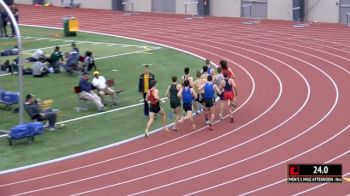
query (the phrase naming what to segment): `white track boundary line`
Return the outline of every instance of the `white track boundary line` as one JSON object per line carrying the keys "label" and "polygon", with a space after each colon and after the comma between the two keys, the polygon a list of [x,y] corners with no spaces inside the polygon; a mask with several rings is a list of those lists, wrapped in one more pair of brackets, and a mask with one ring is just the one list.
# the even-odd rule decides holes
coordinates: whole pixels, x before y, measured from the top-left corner
{"label": "white track boundary line", "polygon": [[[281,180],[275,182],[259,188],[243,193],[238,196],[243,196],[251,194],[265,189],[281,183],[287,181],[287,178],[285,178]],[[332,159],[325,162],[325,164],[327,164],[334,161],[335,160],[342,157],[343,156],[349,153],[350,153],[350,150],[346,151],[348,152],[342,153],[342,154],[337,156]],[[307,189],[308,191],[304,191],[296,194],[292,194],[294,195],[303,194],[309,191],[312,190],[316,189],[314,186],[313,188]],[[344,174],[343,177],[344,177],[349,174],[348,172],[348,174]],[[318,188],[321,186],[315,186]],[[322,184],[322,186],[324,185],[326,184]]]}
{"label": "white track boundary line", "polygon": [[[327,114],[327,115],[318,122],[319,123],[325,119],[330,113],[332,111],[333,111],[338,100],[338,90],[337,86],[332,78],[327,74],[323,71],[317,67],[313,65],[312,64],[300,59],[296,58],[297,59],[305,63],[310,65],[321,72],[322,73],[332,82],[336,90],[336,100],[332,108]],[[289,56],[291,55],[286,55]]]}
{"label": "white track boundary line", "polygon": [[[281,52],[275,51],[276,52],[277,52],[290,57],[293,58],[294,58],[303,62],[313,67],[318,70],[322,73],[332,82],[334,87],[335,87],[336,91],[336,101],[332,108],[327,114],[325,117],[320,120],[323,121],[323,119],[325,119],[335,107],[337,102],[338,102],[339,94],[337,86],[333,79],[326,73],[322,70],[315,66],[310,63],[307,62],[303,60],[292,56]],[[269,50],[273,51],[275,50],[267,49]],[[194,42],[192,41],[187,41],[190,42]],[[231,46],[234,47],[238,47],[236,46]],[[174,38],[172,39],[176,39],[178,38]],[[319,124],[320,122],[320,121],[318,122]],[[219,43],[222,44],[224,43]],[[226,45],[228,44],[223,44]],[[263,48],[265,47],[260,47]],[[238,48],[240,48],[239,46]],[[264,48],[266,49],[268,48]],[[200,190],[199,192],[201,192]]]}
{"label": "white track boundary line", "polygon": [[245,178],[252,176],[257,174],[268,170],[281,165],[287,163],[287,162],[304,155],[305,154],[312,151],[334,139],[336,137],[346,131],[350,126],[349,124],[347,127],[346,127],[335,135],[331,137],[325,141],[301,153],[290,158],[275,164],[268,167],[252,173],[246,175],[220,184],[196,191],[185,195],[186,196],[197,194],[211,189],[216,188],[223,185],[238,181]]}
{"label": "white track boundary line", "polygon": [[[17,168],[1,171],[0,175],[23,170],[48,164],[57,162],[78,157],[106,149],[118,146],[122,144],[130,142],[143,137],[143,134],[135,137],[102,147],[90,150],[75,154],[56,159],[51,160],[39,163]],[[200,59],[205,60],[205,58],[193,53],[177,48],[163,44],[159,44],[154,42],[124,36],[120,36],[109,34],[100,33],[91,31],[81,31],[83,32],[109,36],[116,37],[143,42],[147,43],[161,46],[172,49],[191,55]],[[237,65],[248,75],[251,80],[253,85],[252,90],[249,96],[242,105],[237,108],[235,112],[239,110],[246,105],[253,95],[255,88],[255,82],[252,76],[245,68],[236,63],[237,62],[229,61]],[[128,156],[134,154],[143,152],[166,144],[183,138],[196,133],[195,131],[180,137],[148,148],[132,153],[130,153],[122,157]],[[63,28],[48,27],[44,26],[28,25],[21,25],[24,26],[37,27],[53,29],[61,29]],[[163,128],[159,128],[149,133],[154,133],[159,132]],[[221,55],[217,55],[218,56],[223,58]],[[5,185],[0,185],[1,188]],[[59,173],[65,173],[64,171]],[[91,166],[95,164],[89,165]]]}
{"label": "white track boundary line", "polygon": [[[123,170],[128,169],[142,165],[162,159],[190,150],[214,141],[226,136],[243,128],[247,126],[255,121],[271,110],[278,102],[282,94],[283,90],[283,86],[281,81],[277,74],[268,67],[265,65],[249,57],[236,53],[233,54],[239,55],[252,61],[260,65],[272,73],[279,83],[280,90],[279,94],[274,102],[271,106],[258,116],[247,123],[225,134],[202,143],[172,154],[166,155],[166,156],[155,159],[126,168],[121,169],[102,174],[99,175],[86,178],[88,180],[118,172]],[[186,166],[191,164],[208,158],[208,157],[204,157],[204,158],[188,163],[171,168],[166,170],[148,175],[138,178],[130,180],[116,184],[107,186],[100,188],[88,191],[82,193],[72,194],[75,195],[79,195],[89,193],[100,190],[116,186],[130,182],[145,178],[176,169],[182,167]],[[76,181],[72,183],[74,183],[84,181],[85,179],[81,179],[81,180]],[[23,194],[32,193],[32,191],[24,193],[20,193]],[[55,188],[61,185],[55,185],[57,186],[53,186],[53,188]],[[46,187],[45,190],[50,188],[51,187]],[[215,156],[215,154],[210,156],[209,157],[214,156]],[[36,190],[33,191],[36,192]],[[67,184],[66,182],[65,185]]]}
{"label": "white track boundary line", "polygon": [[[323,120],[329,116],[336,106],[338,102],[339,96],[339,91],[337,85],[331,76],[330,76],[325,72],[316,66],[306,61],[290,55],[281,52],[277,52],[296,59],[301,61],[310,66],[313,67],[327,77],[332,83],[336,91],[336,98],[334,103],[330,110],[328,111],[326,115],[322,118],[315,124],[300,134],[299,133],[296,137],[298,137],[301,135],[302,135],[310,130],[314,127],[321,123]],[[187,194],[190,195],[200,193],[204,191],[219,187],[220,186],[236,181],[238,180],[236,179],[235,179],[213,186],[203,189]],[[284,162],[280,162],[280,163],[274,165],[259,171],[249,174],[244,177],[249,177],[258,173],[260,173],[264,171],[279,165],[283,163]],[[275,146],[272,148],[270,149],[273,149],[281,145],[282,144],[283,146],[285,142]],[[286,141],[286,143],[292,140],[290,139]],[[239,178],[237,179],[243,179],[243,177]],[[292,139],[293,140],[295,137],[293,137]],[[296,158],[297,157],[292,157],[292,158]],[[212,170],[212,171],[216,171],[217,169],[216,170]],[[273,50],[269,49],[272,51],[275,51]],[[288,159],[288,161],[290,160],[292,159]],[[304,151],[303,153],[300,154],[304,154]],[[296,156],[298,157],[299,155]],[[207,172],[210,173],[212,172]]]}

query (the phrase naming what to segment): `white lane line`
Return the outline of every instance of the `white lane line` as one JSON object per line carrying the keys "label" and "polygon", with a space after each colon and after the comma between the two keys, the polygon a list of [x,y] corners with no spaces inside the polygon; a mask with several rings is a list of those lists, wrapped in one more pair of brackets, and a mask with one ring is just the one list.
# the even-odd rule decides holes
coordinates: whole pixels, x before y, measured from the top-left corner
{"label": "white lane line", "polygon": [[[52,174],[36,178],[35,179],[39,179],[59,174],[64,173],[66,173],[70,171],[74,171],[85,167],[90,167],[90,166],[99,164],[105,162],[128,156],[146,151],[154,148],[159,147],[171,142],[176,141],[200,131],[201,130],[196,130],[198,131],[195,131],[175,139],[147,148],[131,153],[118,157],[108,160],[85,166],[79,168],[75,168],[71,170],[67,170],[65,171]],[[235,62],[228,60],[230,62],[237,65],[248,75],[252,82],[252,89],[249,96],[242,105],[239,106],[235,112],[240,110],[249,101],[253,95],[255,91],[255,81],[251,74],[243,67],[236,62]],[[200,58],[204,60],[204,58],[192,53],[173,47],[161,44],[161,46],[162,46],[174,49],[194,56]],[[27,179],[29,180],[25,180],[18,182],[11,183],[3,185],[0,185],[0,187],[16,184],[29,181],[34,180],[34,179]],[[76,157],[76,156],[80,156],[83,154],[88,154],[86,153],[80,153],[75,156],[69,157],[63,158],[59,160],[55,159],[58,161],[63,160],[70,158]],[[217,56],[221,58],[223,58],[224,57],[213,53],[210,53]],[[88,152],[88,153],[93,152],[100,150],[101,149],[96,149],[98,150],[93,150]],[[32,167],[37,166],[39,165],[31,165],[33,166],[29,166],[29,168]],[[49,162],[46,162],[42,164],[46,164]],[[150,42],[150,43],[155,44],[154,42]],[[17,171],[18,169],[16,170],[11,170],[13,171]],[[140,40],[135,40],[138,41],[142,41]],[[124,37],[122,38],[126,38],[128,37]],[[157,130],[158,131],[162,129]],[[115,144],[118,145],[118,143]],[[25,169],[27,168],[22,168]],[[9,172],[4,172],[7,173]]]}
{"label": "white lane line", "polygon": [[[309,63],[298,58],[295,59],[299,59],[299,60],[304,62],[304,63],[308,64],[316,69],[322,73],[332,82],[334,87],[335,87],[336,91],[336,102],[334,104],[332,108],[323,119],[330,114],[331,110],[332,112],[333,110],[334,109],[336,104],[338,101],[338,90],[337,86],[334,81],[330,76],[320,69]],[[293,56],[287,55],[288,56],[292,57]],[[319,124],[320,122],[320,121],[318,122]],[[293,58],[295,58],[294,56]],[[320,120],[322,121],[324,120]]]}
{"label": "white lane line", "polygon": [[[336,102],[333,106],[331,111],[333,110],[335,106],[338,101],[338,90],[337,86],[332,78],[322,70],[309,63],[307,63],[307,62],[300,59],[299,60],[300,60],[310,65],[321,72],[327,77],[328,77],[329,80],[332,81],[333,84],[336,90]],[[286,55],[289,56],[298,60],[298,59],[298,58],[292,56],[290,55]],[[330,113],[329,111],[328,114],[326,115],[327,117]],[[284,53],[279,52],[279,53],[284,54]],[[272,51],[274,50],[268,49]],[[177,38],[172,38],[175,39]],[[235,47],[237,46],[232,46]],[[263,48],[265,47],[260,47]],[[222,44],[221,42],[220,44]],[[240,48],[239,46],[238,48]],[[243,49],[242,47],[241,49]],[[277,52],[276,50],[275,52]]]}
{"label": "white lane line", "polygon": [[[281,180],[275,182],[262,187],[260,187],[256,189],[240,194],[240,196],[244,196],[247,195],[263,190],[279,184],[285,182],[287,182],[287,178],[285,178]],[[341,154],[337,156],[332,159],[325,162],[324,164],[327,164],[333,162],[333,161],[338,159],[349,153],[350,153],[350,150],[348,150],[348,151]],[[317,186],[313,188],[311,188],[306,190],[302,192],[293,195],[302,194],[303,194],[307,192],[315,189],[320,187],[321,186]],[[346,174],[342,176],[344,176],[344,177],[348,174]],[[324,185],[326,184],[322,184],[322,186]]]}
{"label": "white lane line", "polygon": [[[311,89],[308,80],[304,77],[305,76],[293,67],[277,59],[267,55],[259,53],[260,52],[255,52],[253,53],[259,54],[266,57],[281,63],[288,67],[298,74],[304,81],[307,87],[307,95],[305,100],[301,107],[291,116],[281,123],[275,127],[262,134],[244,142],[237,145],[224,150],[214,154],[208,157],[218,156],[216,155],[218,155],[242,146],[243,145],[251,142],[273,131],[282,126],[293,118],[301,112],[304,108],[308,102],[310,97],[311,91]],[[179,182],[175,182],[168,184],[160,186],[140,192],[132,194],[130,195],[136,195],[145,193],[151,191],[166,187],[177,183],[182,182],[183,181],[177,181]],[[197,162],[203,160],[203,158],[195,161],[193,162]]]}
{"label": "white lane line", "polygon": [[[271,106],[262,113],[250,121],[243,125],[229,132],[217,137],[207,141],[185,149],[172,154],[167,155],[162,157],[138,164],[139,165],[131,166],[133,167],[146,164],[152,162],[182,153],[214,141],[233,133],[245,127],[254,122],[271,110],[279,101],[283,91],[283,86],[281,81],[277,74],[268,67],[265,65],[249,57],[230,51],[232,53],[238,55],[242,57],[250,60],[263,67],[273,74],[276,79],[278,80],[279,86],[279,93],[277,97]],[[144,176],[136,178],[126,181],[115,184],[110,185],[87,191],[79,193],[73,194],[72,196],[80,195],[98,191],[117,186],[131,182],[146,178],[160,174],[192,164],[212,157],[225,152],[228,151],[227,148],[226,150],[219,152],[209,156],[187,163],[171,168]],[[103,174],[101,174],[97,177],[99,177],[107,175],[118,172],[120,170],[116,170],[114,171]],[[121,170],[124,170],[124,168],[122,169]],[[91,179],[92,177],[88,178]]]}
{"label": "white lane line", "polygon": [[[12,172],[14,172],[39,166],[64,160],[73,158],[95,152],[100,151],[104,149],[111,148],[127,142],[132,141],[141,137],[143,137],[143,135],[119,142],[103,147],[75,154],[57,159],[56,159],[27,166],[8,170],[0,172],[0,175]],[[84,166],[78,168],[74,168],[70,170],[67,170],[48,175],[35,178],[36,179],[39,179],[55,175],[72,171],[99,164],[113,160],[129,156],[150,150],[184,138],[199,131],[195,131],[182,136],[147,148],[124,155],[107,160],[98,162],[97,163]],[[242,66],[238,63],[228,59],[228,62],[235,64],[240,68],[247,74],[250,79],[252,83],[252,89],[248,97],[235,111],[236,112],[242,108],[249,102],[253,95],[255,91],[255,81],[251,74]],[[122,36],[118,36],[110,34],[99,33],[88,31],[83,32],[117,37],[153,44],[157,44],[157,43],[139,39]],[[205,58],[190,52],[177,48],[163,44],[158,44],[158,45],[176,50],[196,57],[204,60]],[[28,180],[18,181],[10,184],[0,185],[2,187],[9,185],[16,184],[33,180],[35,179],[29,179]],[[209,52],[207,53],[223,58],[225,57]],[[40,26],[26,25],[29,26],[36,27],[49,28],[44,26]],[[160,128],[153,131],[153,133],[157,132],[161,130]],[[54,29],[62,29],[60,28],[51,28]]]}
{"label": "white lane line", "polygon": [[[270,149],[267,150],[269,151],[277,147],[278,147],[285,144],[283,143],[288,143],[289,141],[294,140],[294,138],[304,134],[319,124],[331,114],[331,113],[335,108],[338,102],[339,98],[339,91],[337,85],[333,79],[329,75],[319,68],[312,64],[296,57],[286,54],[284,55],[289,56],[293,58],[298,59],[316,69],[328,78],[332,83],[336,91],[336,98],[334,104],[324,117],[322,118],[315,124],[300,134],[278,145],[277,145]],[[274,165],[258,171],[256,172],[251,173],[243,177],[231,180],[228,181],[223,183],[208,187],[188,194],[189,195],[200,193],[204,191],[216,188],[236,181],[262,172],[266,170],[270,169],[288,161],[298,157],[306,153],[304,151],[303,153],[281,162]],[[306,151],[307,153],[310,149]],[[216,170],[211,170],[214,171]]]}
{"label": "white lane line", "polygon": [[268,170],[286,163],[292,160],[310,152],[327,143],[347,130],[350,126],[349,124],[348,126],[343,129],[335,135],[323,142],[301,153],[290,158],[275,164],[268,167],[252,173],[246,175],[220,184],[203,189],[194,192],[188,193],[190,194],[185,194],[185,196],[193,195],[196,194],[201,193],[208,190],[219,187],[219,186],[223,186],[223,185],[238,181],[245,178],[255,175]]}

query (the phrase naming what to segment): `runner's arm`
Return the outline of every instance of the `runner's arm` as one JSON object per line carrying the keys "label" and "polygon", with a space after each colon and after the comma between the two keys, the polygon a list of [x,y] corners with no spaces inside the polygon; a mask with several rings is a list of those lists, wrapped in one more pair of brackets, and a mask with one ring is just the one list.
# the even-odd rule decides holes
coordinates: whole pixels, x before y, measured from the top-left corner
{"label": "runner's arm", "polygon": [[165,96],[167,96],[169,99],[170,97],[169,98],[170,94],[170,85],[169,85],[166,91]]}
{"label": "runner's arm", "polygon": [[194,91],[192,87],[191,90],[191,92],[193,99],[197,99],[197,95]]}
{"label": "runner's arm", "polygon": [[179,90],[177,95],[180,99],[182,96],[182,94],[183,88],[179,88],[181,89]]}

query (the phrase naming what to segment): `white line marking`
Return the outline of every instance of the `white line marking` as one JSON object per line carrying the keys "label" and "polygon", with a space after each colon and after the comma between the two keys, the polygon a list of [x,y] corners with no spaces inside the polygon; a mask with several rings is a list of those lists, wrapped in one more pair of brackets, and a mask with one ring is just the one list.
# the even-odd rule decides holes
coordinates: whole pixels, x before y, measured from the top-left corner
{"label": "white line marking", "polygon": [[[233,53],[248,59],[260,65],[266,69],[271,73],[272,73],[277,80],[278,80],[279,86],[279,93],[276,99],[271,106],[262,113],[250,121],[243,125],[227,133],[207,141],[196,145],[186,149],[179,151],[178,152],[161,157],[145,162],[125,168],[120,169],[109,172],[106,173],[75,181],[53,186],[22,193],[21,194],[33,193],[38,191],[45,190],[73,183],[75,183],[96,178],[112,174],[121,171],[128,169],[129,169],[142,165],[159,160],[182,153],[214,141],[233,133],[234,132],[247,126],[255,121],[264,115],[272,109],[278,102],[282,94],[283,90],[282,83],[280,79],[275,72],[273,72],[270,68],[263,64],[253,59],[243,55],[237,53],[231,52]],[[84,192],[75,194],[73,194],[74,196],[93,192],[109,188],[134,181],[142,179],[163,173],[182,167],[186,166],[191,164],[208,158],[217,155],[215,154],[204,158],[188,163],[181,165],[148,175],[130,180],[126,181],[120,183],[102,187]],[[202,128],[197,131],[204,129],[205,127]],[[219,122],[219,119],[218,121],[215,122]]]}
{"label": "white line marking", "polygon": [[[12,172],[16,172],[22,170],[31,168],[48,164],[69,159],[74,158],[106,149],[121,145],[121,144],[129,142],[143,137],[143,134],[126,140],[98,148],[64,157],[43,162],[22,167],[12,169],[3,171],[0,172],[0,175]],[[109,34],[95,32],[89,31],[81,31],[83,32],[109,36],[116,37],[143,42],[161,46],[179,51],[193,56],[204,60],[205,58],[193,53],[177,48],[163,44],[159,44],[154,42],[124,36],[120,36]],[[252,97],[255,90],[255,81],[251,74],[242,66],[237,63],[231,60],[227,60],[230,62],[237,65],[239,67],[248,75],[252,83],[252,89],[248,97],[234,112],[238,111],[245,106]],[[159,147],[172,142],[184,138],[197,132],[192,132],[185,135],[168,141],[157,145],[153,146],[122,156],[124,157],[150,150],[154,148]],[[53,29],[63,29],[61,28],[57,28],[41,26],[29,25],[24,25],[22,26],[39,27]],[[153,131],[152,133],[156,133],[162,129],[160,128]],[[225,57],[212,53],[208,52],[221,58]],[[78,169],[80,168],[74,168],[73,171]],[[58,172],[58,174],[67,172]],[[11,184],[17,184],[16,182]],[[103,163],[103,161],[98,163]],[[5,185],[0,185],[1,187]],[[68,171],[70,170],[65,170]]]}

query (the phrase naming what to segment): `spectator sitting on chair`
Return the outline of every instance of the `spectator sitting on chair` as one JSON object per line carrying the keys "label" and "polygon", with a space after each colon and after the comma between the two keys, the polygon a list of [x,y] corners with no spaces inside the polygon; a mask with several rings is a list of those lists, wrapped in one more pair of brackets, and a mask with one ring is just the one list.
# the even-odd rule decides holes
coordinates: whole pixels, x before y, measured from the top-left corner
{"label": "spectator sitting on chair", "polygon": [[92,84],[97,90],[98,95],[100,96],[103,103],[105,104],[104,96],[107,95],[111,95],[112,97],[112,99],[113,105],[117,106],[116,92],[111,88],[107,85],[107,83],[106,79],[102,76],[99,75],[101,74],[97,71],[96,70],[93,74],[94,77],[92,81]]}
{"label": "spectator sitting on chair", "polygon": [[47,109],[49,110],[42,111],[39,104],[38,103],[37,99],[35,99],[33,95],[29,94],[26,97],[25,103],[24,105],[25,109],[33,121],[34,120],[41,121],[48,120],[49,125],[48,126],[49,131],[54,131],[55,129],[55,125],[57,117],[57,114],[51,109]]}
{"label": "spectator sitting on chair", "polygon": [[104,111],[104,106],[101,101],[100,97],[96,95],[96,94],[92,92],[92,84],[88,82],[89,78],[89,77],[87,73],[84,73],[79,83],[80,91],[81,92],[79,94],[80,98],[92,101],[95,103],[98,108],[99,113]]}
{"label": "spectator sitting on chair", "polygon": [[48,69],[47,65],[43,62],[45,62],[45,59],[41,57],[40,56],[39,61],[33,63],[32,70],[32,75],[35,77],[42,77],[47,76],[49,72]]}
{"label": "spectator sitting on chair", "polygon": [[72,72],[74,70],[78,70],[79,61],[80,57],[79,50],[78,48],[74,48],[73,45],[75,46],[75,43],[72,43],[72,47],[73,47],[72,51],[70,53],[66,53],[65,55],[66,59],[66,64],[64,65],[64,69],[68,72]]}

